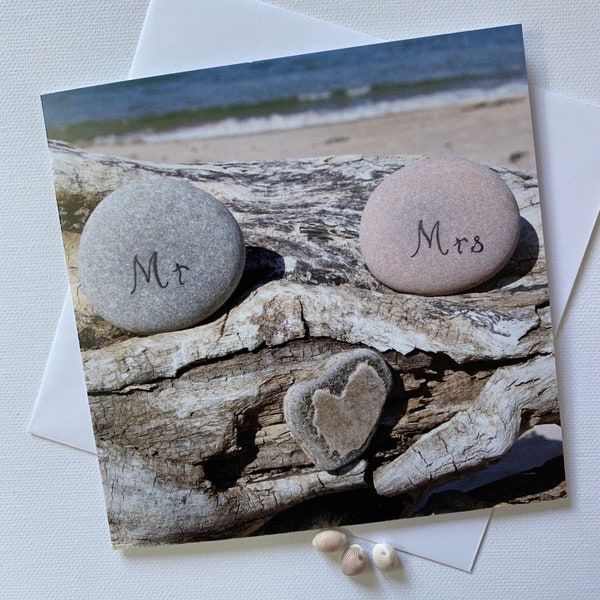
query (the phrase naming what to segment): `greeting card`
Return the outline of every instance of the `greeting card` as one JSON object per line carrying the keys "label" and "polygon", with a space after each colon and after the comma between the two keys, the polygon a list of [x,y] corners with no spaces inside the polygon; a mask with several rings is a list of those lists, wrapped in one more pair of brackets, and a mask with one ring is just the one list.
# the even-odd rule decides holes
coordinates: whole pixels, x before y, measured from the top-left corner
{"label": "greeting card", "polygon": [[[514,26],[374,45],[142,79],[45,95],[43,104],[75,310],[113,545],[178,543],[379,521],[560,497],[566,495],[560,442],[550,441],[533,426],[559,423],[544,249],[521,30]],[[499,470],[508,461],[525,469]],[[544,458],[531,467],[532,453]]]}

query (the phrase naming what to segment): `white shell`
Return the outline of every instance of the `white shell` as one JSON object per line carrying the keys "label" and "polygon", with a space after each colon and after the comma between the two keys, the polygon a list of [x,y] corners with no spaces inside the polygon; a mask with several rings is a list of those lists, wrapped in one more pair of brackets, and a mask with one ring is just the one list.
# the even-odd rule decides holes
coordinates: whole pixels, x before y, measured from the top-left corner
{"label": "white shell", "polygon": [[373,548],[372,554],[374,563],[379,570],[384,571],[392,570],[398,564],[398,558],[395,550],[391,545],[384,543],[378,543]]}
{"label": "white shell", "polygon": [[315,535],[312,542],[313,546],[318,550],[322,552],[334,552],[343,548],[346,544],[347,539],[345,534],[343,532],[336,530],[323,530]]}
{"label": "white shell", "polygon": [[344,574],[350,576],[354,576],[360,574],[365,569],[369,562],[368,556],[365,550],[359,544],[352,544],[344,553],[342,557],[341,569]]}

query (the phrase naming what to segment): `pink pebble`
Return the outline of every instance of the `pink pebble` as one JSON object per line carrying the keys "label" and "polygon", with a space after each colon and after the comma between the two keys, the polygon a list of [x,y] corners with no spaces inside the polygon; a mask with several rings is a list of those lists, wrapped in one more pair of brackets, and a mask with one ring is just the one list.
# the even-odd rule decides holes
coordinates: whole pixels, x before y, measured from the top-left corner
{"label": "pink pebble", "polygon": [[410,164],[389,176],[374,190],[364,209],[360,226],[360,247],[364,261],[374,276],[387,286],[397,291],[429,296],[459,293],[482,283],[497,274],[513,255],[519,239],[519,210],[511,190],[497,174],[483,165],[462,159],[422,159]]}

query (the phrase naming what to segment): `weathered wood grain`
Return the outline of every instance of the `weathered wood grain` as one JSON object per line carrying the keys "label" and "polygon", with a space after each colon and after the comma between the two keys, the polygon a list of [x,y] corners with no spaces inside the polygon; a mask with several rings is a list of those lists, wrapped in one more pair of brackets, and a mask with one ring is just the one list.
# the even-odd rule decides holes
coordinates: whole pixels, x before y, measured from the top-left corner
{"label": "weathered wood grain", "polygon": [[[534,174],[492,167],[513,190],[521,211],[521,241],[513,258],[497,277],[467,294],[429,298],[395,293],[376,281],[364,266],[358,247],[358,227],[361,211],[372,189],[386,176],[418,157],[367,158],[358,156],[201,165],[159,165],[95,155],[58,143],[51,143],[59,204],[112,535],[115,544],[180,542],[251,534],[293,506],[326,495],[339,493],[346,504],[349,493],[377,488],[382,494],[399,494],[397,516],[405,514],[421,493],[459,473],[483,468],[508,450],[520,432],[538,422],[559,422],[537,181]],[[132,337],[97,318],[81,293],[77,279],[76,256],[78,237],[89,213],[106,194],[127,182],[155,177],[184,179],[214,194],[231,209],[246,236],[248,261],[244,278],[228,304],[209,321],[187,330],[144,337]],[[282,415],[282,400],[287,388],[336,352],[365,346],[380,352],[394,373],[394,384],[373,441],[358,464],[343,473],[318,472],[291,437]],[[341,509],[343,522],[352,522],[352,511]],[[381,514],[374,508],[371,519],[378,520]],[[295,520],[288,528],[305,526]]]}

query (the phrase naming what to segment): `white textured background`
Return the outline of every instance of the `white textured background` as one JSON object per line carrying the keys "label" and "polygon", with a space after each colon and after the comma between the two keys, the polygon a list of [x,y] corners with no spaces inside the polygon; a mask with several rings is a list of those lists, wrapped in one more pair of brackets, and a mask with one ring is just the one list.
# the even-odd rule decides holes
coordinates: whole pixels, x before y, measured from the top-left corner
{"label": "white textured background", "polygon": [[[589,248],[557,348],[571,502],[496,510],[473,575],[467,574],[413,557],[403,556],[403,568],[390,577],[372,571],[357,581],[341,576],[337,563],[313,552],[308,533],[258,539],[119,552],[110,549],[99,475],[94,457],[27,435],[26,430],[62,303],[66,281],[56,208],[38,94],[126,78],[149,0],[94,2],[83,0],[29,0],[23,3],[0,0],[0,441],[0,599],[8,598],[317,598],[540,599],[567,598],[600,599],[599,451],[597,422],[600,411],[599,324],[600,233]],[[522,22],[531,83],[600,106],[600,7],[597,0],[570,2],[563,0],[370,0],[270,0],[274,4],[390,39]]]}

